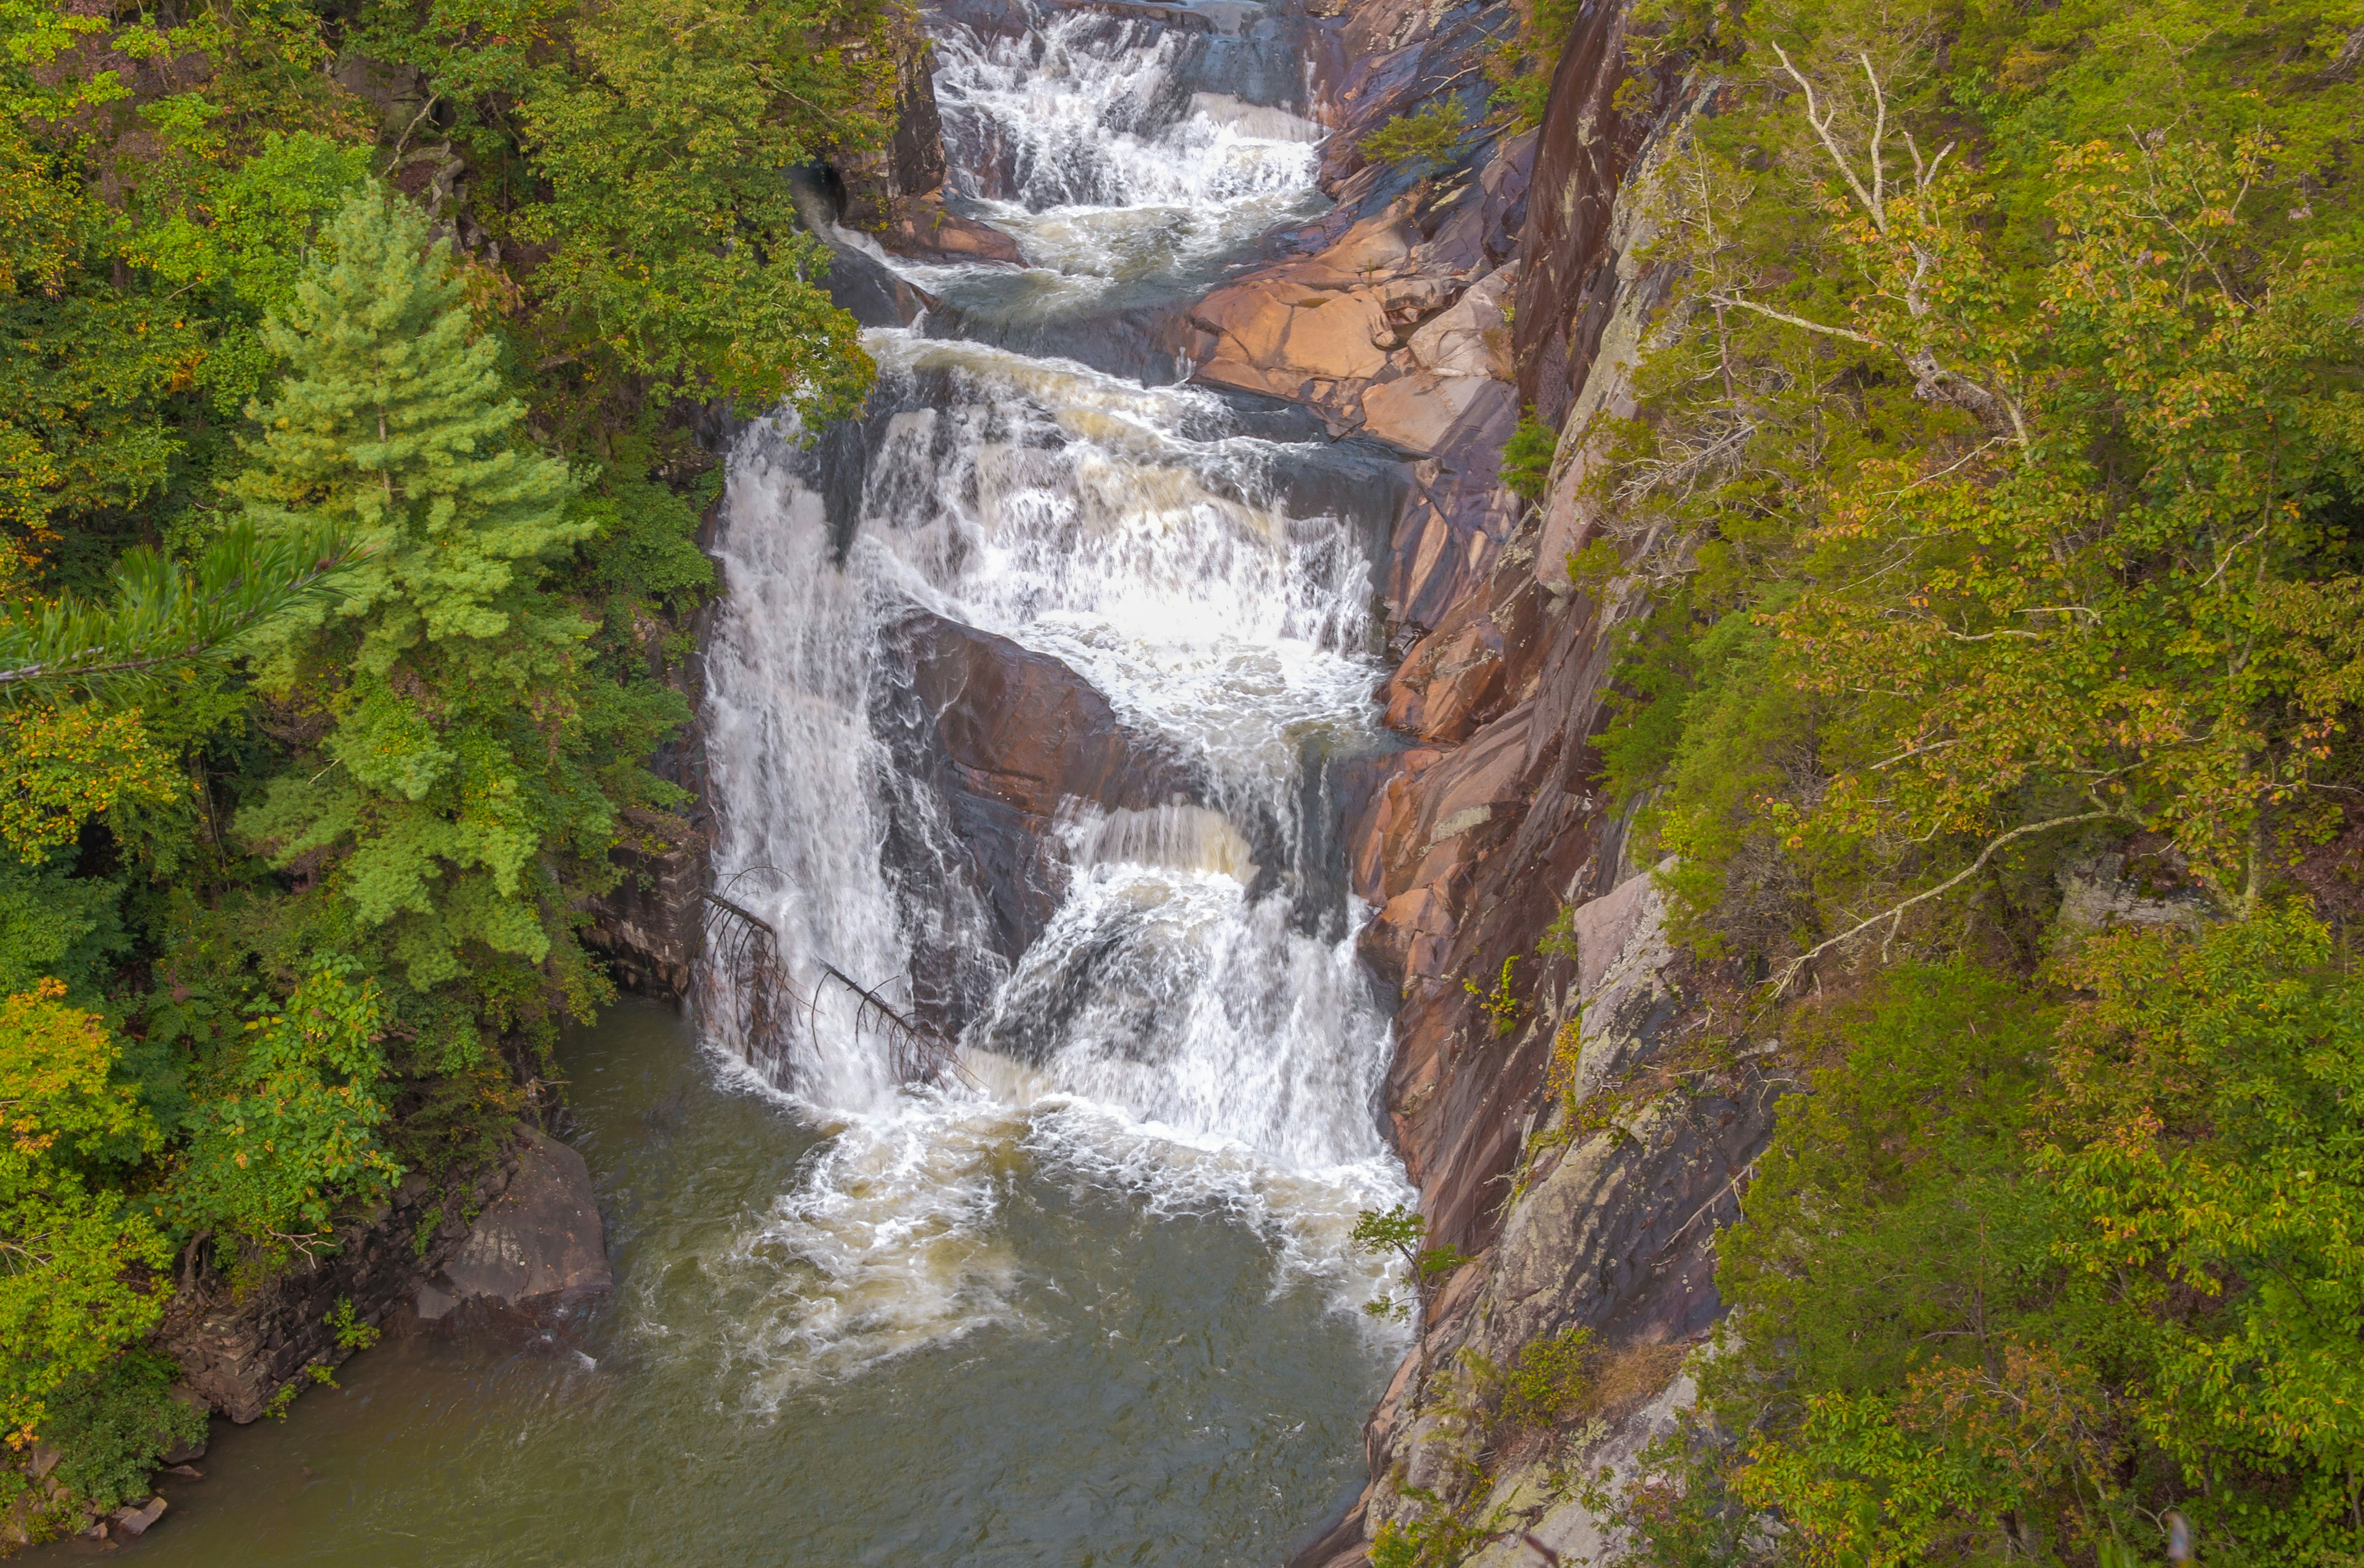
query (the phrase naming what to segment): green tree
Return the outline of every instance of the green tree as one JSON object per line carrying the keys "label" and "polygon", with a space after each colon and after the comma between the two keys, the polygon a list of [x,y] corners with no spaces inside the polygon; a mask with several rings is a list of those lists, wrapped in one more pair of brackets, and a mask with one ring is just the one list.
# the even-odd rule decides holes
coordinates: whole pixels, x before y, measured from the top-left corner
{"label": "green tree", "polygon": [[385,929],[413,986],[424,990],[458,975],[469,944],[538,964],[551,952],[558,892],[542,853],[555,840],[603,854],[612,818],[606,797],[580,767],[580,646],[590,627],[540,586],[549,562],[592,529],[567,510],[578,486],[563,463],[522,443],[521,407],[501,383],[498,343],[480,333],[445,242],[429,245],[424,217],[398,198],[374,192],[352,199],[324,231],[322,249],[265,338],[290,367],[275,398],[255,409],[263,431],[239,487],[259,534],[268,539],[331,526],[347,531],[367,553],[340,581],[339,596],[275,624],[256,663],[262,688],[329,718],[321,767],[285,774],[238,822],[283,865],[327,857],[363,929]]}
{"label": "green tree", "polygon": [[[1725,662],[1664,696],[1685,708],[1679,739],[1647,726],[1668,769],[1654,823],[1683,867],[1669,881],[1695,937],[1732,909],[1742,945],[1779,958],[1930,925],[1939,895],[1996,881],[2024,856],[2063,852],[2083,833],[2158,832],[2221,900],[2254,900],[2283,846],[2325,829],[2363,678],[2352,631],[2364,593],[2349,539],[2364,443],[2353,372],[2354,200],[2327,130],[2356,100],[2324,7],[2292,4],[2234,18],[2203,0],[2178,1],[2152,34],[2083,5],[2029,17],[1940,6],[1767,6],[1714,38],[1739,50],[1733,89],[1663,168],[1660,260],[1680,263],[1679,324],[1644,372],[1649,398],[1598,471],[1625,571],[1662,584],[1668,613],[1694,624],[1655,643],[1719,647]],[[2184,87],[2144,104],[2135,86],[2180,70]]]}
{"label": "green tree", "polygon": [[320,964],[300,984],[281,1009],[248,1024],[249,1038],[218,1058],[190,1123],[188,1148],[167,1189],[170,1212],[183,1230],[216,1229],[271,1256],[320,1250],[339,1203],[369,1201],[385,1192],[403,1172],[379,1143],[378,1132],[390,1117],[377,1088],[388,1067],[380,1040],[385,1019],[384,998],[374,983],[355,980],[349,961]]}
{"label": "green tree", "polygon": [[165,1267],[171,1251],[148,1215],[106,1177],[161,1147],[162,1138],[133,1089],[113,1079],[118,1051],[101,1018],[63,1004],[63,986],[49,982],[0,1002],[0,1427],[13,1446],[39,1433],[50,1395],[105,1368],[120,1348],[145,1334],[162,1316],[165,1292],[140,1275]]}
{"label": "green tree", "polygon": [[2357,1109],[2364,1003],[2320,921],[2292,906],[2193,934],[2169,928],[2097,936],[2038,985],[1959,965],[1892,971],[1847,1006],[1794,1008],[1783,1025],[1810,1087],[1790,1097],[1745,1196],[1744,1221],[1719,1237],[1718,1284],[1738,1329],[1700,1369],[1703,1402],[1726,1439],[1667,1451],[1675,1487],[1645,1485],[1626,1500],[1655,1563],[1726,1562],[1734,1547],[1713,1522],[1734,1503],[1786,1521],[1775,1562],[1819,1564],[2079,1559],[2077,1553],[2157,1552],[2158,1517],[2174,1507],[2195,1523],[2209,1562],[2342,1564],[2364,1541],[2357,1522],[2364,1269],[2353,1242],[2364,1208],[2364,1139]]}
{"label": "green tree", "polygon": [[1356,144],[1365,158],[1394,169],[1426,174],[1450,162],[1469,130],[1466,109],[1458,98],[1447,97],[1428,104],[1415,112],[1396,115]]}
{"label": "green tree", "polygon": [[2094,940],[2064,976],[2091,996],[2070,1009],[2035,1165],[2059,1192],[2063,1218],[2053,1250],[2095,1302],[2136,1320],[2128,1335],[2155,1367],[2132,1401],[2146,1432],[2195,1483],[2234,1473],[2273,1478],[2273,1485],[2224,1488],[2202,1508],[2234,1537],[2354,1552],[2364,1537],[2364,991],[2336,960],[2329,931],[2309,913],[2286,906],[2191,938],[2178,932],[2118,932]]}

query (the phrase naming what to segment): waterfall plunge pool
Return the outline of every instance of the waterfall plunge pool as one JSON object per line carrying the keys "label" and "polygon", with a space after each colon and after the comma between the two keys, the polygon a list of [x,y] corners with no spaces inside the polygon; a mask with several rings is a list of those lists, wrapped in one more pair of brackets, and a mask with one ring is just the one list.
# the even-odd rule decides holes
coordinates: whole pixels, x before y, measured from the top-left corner
{"label": "waterfall plunge pool", "polygon": [[[519,1347],[428,1334],[390,1338],[274,1421],[217,1429],[201,1483],[161,1478],[172,1508],[162,1527],[112,1556],[152,1568],[716,1568],[727,1564],[997,1568],[1024,1565],[1272,1568],[1361,1485],[1360,1424],[1401,1348],[1339,1299],[1339,1284],[1233,1184],[1210,1178],[1190,1200],[1170,1178],[1150,1185],[1061,1134],[1060,1118],[1092,1113],[1068,1101],[1000,1109],[977,1133],[974,1199],[961,1214],[891,1213],[893,1170],[843,1181],[846,1232],[896,1223],[939,1228],[914,1279],[827,1280],[778,1240],[786,1213],[807,1202],[831,1134],[744,1084],[668,1009],[628,1001],[562,1047],[579,1129],[607,1218],[619,1288],[562,1340]],[[825,1331],[836,1347],[867,1331],[873,1360],[815,1367],[808,1340]],[[940,1310],[967,1320],[898,1349],[898,1320]],[[62,1562],[82,1543],[58,1543],[30,1561]]]}

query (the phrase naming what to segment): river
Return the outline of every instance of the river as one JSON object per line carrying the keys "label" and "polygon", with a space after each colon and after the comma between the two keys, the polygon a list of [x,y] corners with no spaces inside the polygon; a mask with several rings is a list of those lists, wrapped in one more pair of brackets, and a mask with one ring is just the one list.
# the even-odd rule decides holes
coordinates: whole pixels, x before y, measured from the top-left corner
{"label": "river", "polygon": [[[617,1296],[543,1343],[391,1340],[275,1421],[224,1434],[137,1555],[229,1568],[302,1563],[1275,1564],[1360,1483],[1360,1421],[1402,1348],[1401,1331],[1358,1310],[1388,1282],[1345,1240],[1356,1212],[1408,1196],[1376,1108],[1389,1045],[1386,1006],[1353,953],[1360,920],[1337,848],[1336,767],[1385,747],[1370,698],[1381,669],[1370,564],[1391,503],[1388,463],[1288,414],[1193,388],[1140,347],[1142,313],[1204,288],[1260,232],[1321,211],[1303,72],[1257,6],[1226,1],[1201,28],[1079,12],[999,35],[941,22],[934,66],[956,203],[1018,239],[1027,267],[892,265],[940,301],[935,319],[864,335],[881,376],[865,418],[808,443],[790,423],[750,428],[732,454],[718,551],[727,585],[707,660],[718,884],[769,928],[765,994],[744,966],[709,964],[692,1019],[629,1002],[566,1042],[561,1057],[619,1268]],[[1063,693],[1060,715],[1092,714],[1134,794],[1062,806],[1049,823],[993,817],[947,755],[948,708],[928,673],[944,651]],[[958,1071],[916,1084],[893,1037],[833,973],[958,1037]]]}

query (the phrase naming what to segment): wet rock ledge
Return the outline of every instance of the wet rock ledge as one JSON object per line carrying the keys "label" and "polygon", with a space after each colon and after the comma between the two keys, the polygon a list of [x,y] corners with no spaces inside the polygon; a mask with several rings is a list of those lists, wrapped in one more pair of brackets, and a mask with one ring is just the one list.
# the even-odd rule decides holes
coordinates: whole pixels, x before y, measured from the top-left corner
{"label": "wet rock ledge", "polygon": [[440,1186],[414,1173],[389,1202],[340,1229],[330,1251],[242,1294],[198,1246],[158,1333],[156,1347],[180,1362],[178,1393],[237,1424],[252,1422],[286,1389],[303,1387],[314,1368],[330,1369],[349,1359],[363,1336],[339,1330],[342,1322],[392,1333],[448,1318],[453,1323],[502,1316],[535,1319],[613,1288],[596,1201],[582,1154],[522,1123],[498,1156]]}

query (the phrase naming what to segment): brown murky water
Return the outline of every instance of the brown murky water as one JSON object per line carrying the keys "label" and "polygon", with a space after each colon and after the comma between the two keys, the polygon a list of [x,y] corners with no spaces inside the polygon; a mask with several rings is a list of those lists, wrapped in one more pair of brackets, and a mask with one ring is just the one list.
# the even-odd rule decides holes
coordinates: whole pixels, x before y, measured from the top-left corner
{"label": "brown murky water", "polygon": [[[524,1347],[395,1339],[347,1364],[340,1388],[312,1392],[282,1421],[218,1429],[200,1483],[166,1481],[173,1511],[153,1535],[109,1555],[150,1568],[216,1568],[754,1564],[1275,1564],[1361,1480],[1359,1424],[1394,1355],[1318,1266],[1298,1266],[1279,1226],[1233,1200],[1176,1205],[1170,1178],[1146,1186],[1110,1162],[1078,1161],[1043,1127],[1057,1112],[1012,1113],[1004,1137],[984,1139],[987,1198],[946,1228],[956,1318],[892,1348],[896,1290],[831,1299],[777,1235],[781,1195],[797,1191],[830,1139],[775,1101],[738,1087],[672,1013],[627,1003],[564,1048],[585,1151],[609,1221],[620,1290],[566,1340]],[[869,1332],[871,1359],[830,1354]],[[64,1543],[36,1554],[44,1562],[81,1554]]]}

